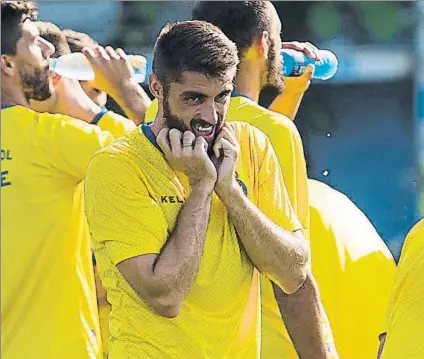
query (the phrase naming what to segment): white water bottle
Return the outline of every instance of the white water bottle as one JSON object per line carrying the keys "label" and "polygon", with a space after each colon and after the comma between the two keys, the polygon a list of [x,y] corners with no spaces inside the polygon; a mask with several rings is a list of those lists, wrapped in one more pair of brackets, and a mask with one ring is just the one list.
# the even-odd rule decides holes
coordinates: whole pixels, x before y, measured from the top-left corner
{"label": "white water bottle", "polygon": [[[94,80],[95,76],[93,69],[84,54],[80,53],[70,53],[57,58],[52,58],[49,67],[50,71],[54,72],[64,77],[75,79],[81,81],[90,81]],[[141,83],[145,81],[146,75],[147,60],[144,56],[138,55],[128,55],[128,60],[133,68],[134,70],[134,79],[137,83]]]}

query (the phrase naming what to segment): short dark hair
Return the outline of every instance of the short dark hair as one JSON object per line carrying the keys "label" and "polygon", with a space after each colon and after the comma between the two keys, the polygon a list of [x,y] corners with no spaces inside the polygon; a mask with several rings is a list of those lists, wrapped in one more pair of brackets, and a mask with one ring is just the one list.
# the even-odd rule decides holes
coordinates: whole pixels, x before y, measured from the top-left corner
{"label": "short dark hair", "polygon": [[232,41],[227,38],[221,30],[212,24],[201,21],[183,21],[166,25],[161,31],[154,48],[152,68],[154,72],[165,87],[171,82],[178,82],[185,71],[199,72],[211,77],[218,77],[224,75],[225,72],[232,68],[236,68],[239,62],[236,45]]}
{"label": "short dark hair", "polygon": [[269,1],[222,1],[218,2],[212,1],[197,1],[194,6],[192,12],[192,19],[197,20],[206,21],[213,24],[222,30],[229,39],[236,43],[240,55],[252,45],[254,37],[264,31],[270,32]]}
{"label": "short dark hair", "polygon": [[66,29],[62,31],[64,34],[70,49],[72,53],[77,52],[81,52],[84,47],[95,48],[99,46],[99,44],[92,38],[87,34],[82,32],[75,31],[70,29]]}
{"label": "short dark hair", "polygon": [[38,14],[38,8],[34,2],[30,1],[7,1],[1,0],[1,32],[2,36],[1,47],[1,53],[4,54],[15,55],[17,43],[22,35],[22,24],[26,18],[35,19]]}
{"label": "short dark hair", "polygon": [[52,55],[53,58],[62,56],[71,52],[67,42],[65,36],[60,28],[51,22],[37,21],[36,25],[40,33],[40,36],[51,43],[52,43],[55,48],[55,52]]}

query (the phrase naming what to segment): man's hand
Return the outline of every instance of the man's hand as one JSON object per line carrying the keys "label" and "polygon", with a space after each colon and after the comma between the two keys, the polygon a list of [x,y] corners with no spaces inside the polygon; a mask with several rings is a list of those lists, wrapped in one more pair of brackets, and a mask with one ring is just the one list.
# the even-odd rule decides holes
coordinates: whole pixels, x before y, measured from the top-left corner
{"label": "man's hand", "polygon": [[132,79],[134,73],[133,69],[127,60],[127,56],[122,49],[115,50],[111,47],[104,48],[100,46],[95,49],[86,48],[82,51],[89,61],[95,72],[95,80],[91,82],[92,86],[110,95],[124,111],[127,117],[132,120],[138,125],[144,122],[145,113],[151,102],[149,97],[139,84]]}
{"label": "man's hand", "polygon": [[[300,76],[292,77],[284,77],[285,88],[283,93],[290,94],[302,94],[309,88],[312,78],[313,80],[314,66],[310,64],[306,69]],[[317,61],[320,61],[319,50],[316,46],[308,42],[303,43],[301,42],[294,41],[292,42],[282,42],[282,49],[291,49],[299,51],[305,53],[309,57]]]}
{"label": "man's hand", "polygon": [[208,144],[203,137],[195,137],[194,133],[190,131],[186,131],[183,133],[176,129],[163,128],[159,133],[157,137],[157,142],[171,167],[175,170],[184,173],[189,178],[190,184],[193,188],[196,184],[210,185],[212,189],[217,179],[217,173],[215,168],[207,153]]}
{"label": "man's hand", "polygon": [[240,150],[240,147],[231,124],[226,123],[223,127],[218,135],[213,148],[213,162],[217,169],[217,181],[215,186],[215,190],[219,197],[221,198],[231,192],[231,190],[238,187],[235,177],[235,168]]}
{"label": "man's hand", "polygon": [[[304,94],[308,89],[313,78],[314,70],[314,66],[310,64],[300,76],[290,76],[284,77],[284,90],[277,96],[269,107],[270,110],[284,115],[293,120],[294,120]],[[293,49],[304,53],[309,57],[318,61],[321,59],[318,53],[319,49],[309,42],[303,43],[295,41],[293,42],[283,42],[282,48]]]}
{"label": "man's hand", "polygon": [[309,42],[303,42],[293,41],[291,42],[283,42],[282,44],[282,48],[285,49],[291,49],[299,51],[304,53],[310,58],[315,60],[320,61],[321,59],[319,55],[319,50],[316,46]]}
{"label": "man's hand", "polygon": [[308,90],[310,85],[313,78],[315,68],[314,65],[308,65],[304,71],[300,76],[290,76],[284,77],[284,87],[282,95],[298,95],[296,96],[302,95]]}
{"label": "man's hand", "polygon": [[98,88],[98,89],[110,94],[112,97],[119,96],[121,85],[130,82],[134,72],[131,66],[127,60],[127,54],[121,49],[114,50],[111,46],[104,48],[100,46],[94,49],[84,48],[82,51],[92,66],[95,74],[95,79],[92,83],[93,87]]}

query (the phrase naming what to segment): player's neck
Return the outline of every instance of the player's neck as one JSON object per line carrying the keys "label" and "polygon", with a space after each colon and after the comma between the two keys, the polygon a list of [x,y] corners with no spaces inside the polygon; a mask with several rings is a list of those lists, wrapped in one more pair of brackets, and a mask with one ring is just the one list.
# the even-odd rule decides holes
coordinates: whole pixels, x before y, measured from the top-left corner
{"label": "player's neck", "polygon": [[1,105],[4,106],[20,105],[26,107],[28,107],[28,102],[25,97],[24,93],[19,89],[21,88],[15,88],[15,86],[8,86],[10,85],[4,83],[4,78],[2,78],[1,99]]}
{"label": "player's neck", "polygon": [[30,99],[29,104],[29,105],[34,111],[42,113],[44,112],[55,113],[60,113],[67,114],[63,111],[59,111],[61,110],[57,108],[57,101],[58,103],[56,96],[53,96],[47,100],[43,101],[38,101]]}
{"label": "player's neck", "polygon": [[155,136],[156,138],[159,133],[165,126],[165,122],[163,116],[163,112],[160,107],[159,105],[157,114],[155,118],[150,125],[150,128],[152,132]]}
{"label": "player's neck", "polygon": [[260,70],[257,65],[252,62],[246,61],[241,61],[238,73],[236,77],[235,84],[236,85],[234,91],[238,94],[249,98],[257,103],[259,101],[259,97],[261,89],[261,75]]}

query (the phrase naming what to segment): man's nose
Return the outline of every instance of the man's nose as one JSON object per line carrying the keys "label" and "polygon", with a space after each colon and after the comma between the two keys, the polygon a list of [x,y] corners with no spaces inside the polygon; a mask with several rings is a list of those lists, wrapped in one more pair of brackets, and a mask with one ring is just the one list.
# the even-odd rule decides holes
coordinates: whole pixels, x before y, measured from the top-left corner
{"label": "man's nose", "polygon": [[216,125],[218,122],[218,115],[216,106],[214,102],[210,102],[212,103],[204,103],[201,109],[200,116],[201,119],[205,121],[212,125]]}

